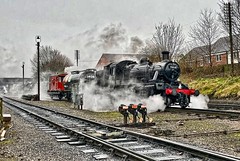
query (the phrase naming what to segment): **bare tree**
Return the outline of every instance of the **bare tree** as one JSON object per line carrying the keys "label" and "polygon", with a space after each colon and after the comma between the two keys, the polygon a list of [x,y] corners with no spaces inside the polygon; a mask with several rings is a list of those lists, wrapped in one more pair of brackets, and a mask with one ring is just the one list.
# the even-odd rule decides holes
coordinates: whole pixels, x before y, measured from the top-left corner
{"label": "bare tree", "polygon": [[[64,68],[69,66],[72,65],[72,64],[69,58],[61,54],[59,50],[54,49],[53,50],[51,46],[41,46],[40,51],[40,69],[41,73],[45,72],[56,73],[62,73],[64,70]],[[37,53],[36,53],[31,61],[32,65],[32,70],[34,79],[35,78],[37,78],[37,64],[38,60],[37,57]]]}
{"label": "bare tree", "polygon": [[[190,29],[189,35],[192,39],[193,43],[197,46],[202,46],[202,52],[209,56],[209,60],[210,66],[212,66],[212,62],[211,55],[214,49],[213,42],[217,40],[219,36],[219,29],[220,29],[217,21],[216,20],[216,16],[211,9],[205,9],[201,11],[200,17],[196,25],[192,26]],[[207,51],[206,49],[207,47]]]}
{"label": "bare tree", "polygon": [[158,49],[159,53],[160,53],[165,50],[169,51],[170,53],[170,54],[171,59],[174,55],[179,54],[179,52],[182,46],[184,41],[184,37],[182,32],[182,28],[180,24],[179,25],[175,24],[174,20],[172,18],[172,20],[170,19],[168,23],[164,24],[165,23],[161,23],[157,26],[155,26],[156,32],[153,36],[153,42]]}
{"label": "bare tree", "polygon": [[161,57],[160,57],[161,55],[159,49],[156,45],[152,40],[147,40],[146,43],[145,47],[142,48],[140,52],[141,54],[145,54],[148,55],[149,59],[153,62],[157,62],[161,61]]}

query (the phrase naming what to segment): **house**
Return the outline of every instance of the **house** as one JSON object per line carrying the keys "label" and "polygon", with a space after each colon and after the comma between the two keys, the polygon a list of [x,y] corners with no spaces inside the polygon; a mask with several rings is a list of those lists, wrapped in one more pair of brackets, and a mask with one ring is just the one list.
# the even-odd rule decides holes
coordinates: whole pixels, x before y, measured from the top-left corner
{"label": "house", "polygon": [[[231,64],[231,57],[229,41],[229,37],[220,37],[213,45],[212,43],[212,48],[211,57],[212,65],[214,66],[218,65]],[[185,55],[185,59],[189,64],[189,65],[194,67],[205,66],[209,66],[210,64],[210,60],[208,52],[209,50],[208,51],[209,46],[199,46],[201,47],[196,47],[191,50]],[[240,50],[240,46],[238,44],[237,38],[235,37],[234,36],[233,41],[234,47],[233,45],[234,51],[234,63],[239,63],[240,59],[239,55]]]}
{"label": "house", "polygon": [[123,60],[132,60],[138,62],[142,57],[146,57],[146,55],[144,54],[117,54],[103,53],[98,62],[96,66],[97,69],[103,69],[103,67],[110,63],[115,62],[117,62]]}

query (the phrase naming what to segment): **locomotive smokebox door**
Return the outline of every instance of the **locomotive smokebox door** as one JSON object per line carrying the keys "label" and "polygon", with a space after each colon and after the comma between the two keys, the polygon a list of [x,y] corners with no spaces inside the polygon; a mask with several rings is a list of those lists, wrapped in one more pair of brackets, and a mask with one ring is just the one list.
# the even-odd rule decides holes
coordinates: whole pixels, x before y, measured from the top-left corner
{"label": "locomotive smokebox door", "polygon": [[162,51],[162,60],[170,60],[170,52],[168,51]]}

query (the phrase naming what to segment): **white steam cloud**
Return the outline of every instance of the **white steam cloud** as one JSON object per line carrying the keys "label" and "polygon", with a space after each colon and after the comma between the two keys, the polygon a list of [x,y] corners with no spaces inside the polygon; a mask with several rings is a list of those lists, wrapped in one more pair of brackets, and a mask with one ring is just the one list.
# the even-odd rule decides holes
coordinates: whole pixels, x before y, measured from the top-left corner
{"label": "white steam cloud", "polygon": [[138,96],[132,91],[128,89],[114,90],[114,91],[110,89],[106,88],[101,88],[92,83],[93,84],[86,85],[84,89],[81,91],[84,95],[83,100],[84,98],[84,109],[90,110],[93,111],[116,111],[121,104],[129,105],[130,104],[137,104],[141,103],[147,106],[148,113],[157,111],[159,109],[163,111],[165,108],[164,102],[162,97],[158,95],[155,95],[148,98],[142,98]]}
{"label": "white steam cloud", "polygon": [[209,101],[209,97],[201,94],[200,95],[196,97],[197,96],[191,96],[191,99],[190,108],[203,109],[208,109],[208,105],[207,105]]}
{"label": "white steam cloud", "polygon": [[12,47],[4,47],[0,46],[0,53],[1,57],[0,62],[0,69],[1,69],[0,71],[1,77],[12,76],[14,76],[16,69],[19,69],[19,73],[20,71],[20,62],[17,61],[19,60],[15,57],[14,53],[16,53],[16,50]]}
{"label": "white steam cloud", "polygon": [[[7,93],[5,93],[9,96],[11,96],[21,98],[23,94],[24,95],[36,95],[38,91],[36,90],[38,90],[37,83],[33,84],[32,83],[27,86],[25,86],[24,90],[23,92],[23,87],[22,83],[18,83],[14,84],[6,88],[7,89]],[[41,100],[51,100],[50,96],[47,94],[48,86],[49,82],[47,81],[41,81],[40,84],[40,96]],[[25,84],[26,85],[26,82]]]}
{"label": "white steam cloud", "polygon": [[[137,104],[141,103],[147,106],[148,113],[155,112],[158,110],[164,111],[166,106],[165,106],[163,97],[159,95],[157,95],[151,96],[147,98],[143,98],[137,95],[132,91],[128,89],[115,90],[111,90],[107,88],[101,88],[97,86],[94,84],[89,84],[81,91],[84,95],[84,109],[90,110],[93,111],[116,111],[121,104],[129,105],[130,104]],[[199,96],[191,96],[191,99],[190,108],[204,109],[208,108],[207,104],[209,100],[208,96],[205,96],[200,94]]]}

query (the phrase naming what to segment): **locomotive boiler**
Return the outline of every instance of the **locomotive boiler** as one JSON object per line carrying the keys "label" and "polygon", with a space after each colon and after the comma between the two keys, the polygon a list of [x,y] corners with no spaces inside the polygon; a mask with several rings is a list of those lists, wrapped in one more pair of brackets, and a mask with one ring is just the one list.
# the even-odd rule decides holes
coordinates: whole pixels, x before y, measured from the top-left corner
{"label": "locomotive boiler", "polygon": [[142,58],[139,63],[130,60],[126,60],[114,63],[111,63],[105,66],[103,70],[97,72],[97,84],[101,86],[109,86],[113,88],[125,88],[132,89],[136,93],[144,97],[148,97],[154,95],[161,95],[164,99],[167,107],[172,105],[179,104],[181,108],[185,108],[189,105],[190,101],[190,96],[192,95],[199,96],[199,90],[190,89],[184,84],[183,84],[178,80],[180,75],[180,66],[175,62],[169,60],[169,52],[165,51],[162,53],[163,61],[154,64],[147,58]]}

